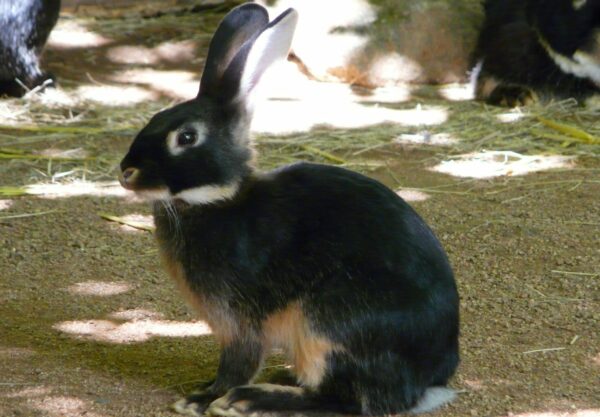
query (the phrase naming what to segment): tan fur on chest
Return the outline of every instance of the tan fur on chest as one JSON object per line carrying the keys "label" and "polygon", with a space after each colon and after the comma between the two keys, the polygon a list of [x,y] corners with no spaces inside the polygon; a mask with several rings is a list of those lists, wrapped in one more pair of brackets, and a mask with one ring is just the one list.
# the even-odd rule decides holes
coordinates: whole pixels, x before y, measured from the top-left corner
{"label": "tan fur on chest", "polygon": [[188,282],[183,265],[179,262],[167,251],[160,250],[162,262],[167,272],[174,280],[180,291],[189,305],[193,308],[198,315],[200,319],[205,320],[211,328],[215,337],[223,345],[228,344],[235,336],[238,332],[239,328],[237,321],[231,315],[227,307],[217,301],[211,300],[203,295],[192,290]]}
{"label": "tan fur on chest", "polygon": [[269,316],[263,323],[263,336],[268,347],[280,347],[284,349],[294,363],[299,382],[306,386],[315,388],[320,384],[327,366],[326,362],[328,354],[341,348],[324,336],[316,334],[312,329],[302,310],[300,303],[292,303],[288,307]]}

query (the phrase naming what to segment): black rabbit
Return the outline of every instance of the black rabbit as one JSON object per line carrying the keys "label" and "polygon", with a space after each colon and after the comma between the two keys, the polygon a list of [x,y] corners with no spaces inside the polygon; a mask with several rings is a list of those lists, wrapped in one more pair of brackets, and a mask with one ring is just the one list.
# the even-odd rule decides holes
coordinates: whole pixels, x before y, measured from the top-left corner
{"label": "black rabbit", "polygon": [[582,101],[600,92],[600,0],[485,0],[486,16],[474,57],[479,63],[474,72],[476,79],[476,97],[491,104],[514,106],[529,103],[537,98],[546,101],[554,98],[563,99],[572,97]]}
{"label": "black rabbit", "polygon": [[5,95],[19,97],[48,79],[53,80],[52,76],[41,71],[39,63],[39,57],[50,33],[58,18],[60,7],[60,0],[0,0],[0,96]]}
{"label": "black rabbit", "polygon": [[[256,4],[246,4],[232,10],[221,23],[212,39],[197,98],[157,113],[139,133],[121,164],[123,186],[153,200],[157,239],[166,267],[204,320],[208,322],[223,348],[216,378],[208,388],[176,403],[177,411],[193,415],[241,416],[255,411],[314,410],[379,415],[405,411],[427,411],[452,399],[453,391],[445,386],[459,363],[458,343],[459,321],[457,288],[446,255],[436,237],[411,207],[384,185],[357,173],[336,167],[305,163],[294,164],[263,174],[253,168],[249,132],[252,110],[250,95],[266,68],[288,54],[298,14],[290,8],[270,23],[265,9]],[[294,365],[299,387],[251,383],[267,353],[275,346],[284,347]]]}

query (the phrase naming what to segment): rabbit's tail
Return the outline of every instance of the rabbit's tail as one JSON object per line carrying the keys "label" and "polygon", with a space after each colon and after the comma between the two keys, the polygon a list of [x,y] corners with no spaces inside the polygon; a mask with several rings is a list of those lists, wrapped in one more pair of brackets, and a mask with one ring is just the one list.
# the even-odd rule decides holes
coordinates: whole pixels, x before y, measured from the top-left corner
{"label": "rabbit's tail", "polygon": [[429,387],[415,406],[407,411],[412,414],[418,414],[430,412],[452,401],[456,398],[456,391],[450,388],[444,387]]}

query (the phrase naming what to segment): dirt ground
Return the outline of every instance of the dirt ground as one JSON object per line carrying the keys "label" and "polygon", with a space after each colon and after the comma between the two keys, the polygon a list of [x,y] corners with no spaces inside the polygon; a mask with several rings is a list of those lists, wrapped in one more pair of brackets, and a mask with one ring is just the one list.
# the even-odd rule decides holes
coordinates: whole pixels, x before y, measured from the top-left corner
{"label": "dirt ground", "polygon": [[[529,174],[477,180],[454,177],[429,170],[444,157],[438,147],[388,145],[369,152],[369,158],[385,163],[379,168],[365,171],[393,188],[410,187],[428,195],[428,199],[411,203],[437,233],[451,259],[461,296],[461,365],[451,385],[461,391],[457,400],[434,415],[453,417],[517,417],[600,416],[600,157],[582,155],[572,167]],[[197,321],[160,266],[151,233],[104,220],[99,213],[134,217],[146,222],[151,209],[144,203],[109,192],[103,195],[0,197],[0,417],[55,416],[117,417],[174,416],[168,405],[214,375],[219,350],[206,327]],[[126,151],[134,133],[155,109],[181,97],[169,95],[169,89],[146,82],[142,75],[150,67],[164,71],[198,71],[214,19],[207,17],[201,29],[176,17],[163,24],[150,18],[145,21],[116,22],[113,32],[96,22],[67,19],[66,24],[80,23],[96,34],[113,40],[100,46],[50,46],[45,56],[48,68],[61,80],[61,89],[69,93],[83,86],[135,87],[146,95],[137,103],[113,106],[98,101],[47,110],[51,121],[53,112],[71,112],[81,127],[89,123],[110,125],[123,114],[139,107],[139,114],[126,122],[133,127],[103,134],[80,133],[63,137],[56,133],[39,134],[13,128],[0,127],[0,146],[33,151],[82,151],[96,160],[1,159],[0,186],[17,186],[54,181],[70,175],[93,181],[111,181],[116,177],[118,162]],[[195,49],[176,59],[156,52],[161,42],[184,42],[191,38]],[[266,373],[287,367],[278,355],[268,361]],[[259,145],[263,165],[279,149]],[[129,51],[120,59],[115,47],[144,46],[135,53]],[[33,111],[28,101],[10,105],[25,112]],[[139,69],[132,80],[118,77],[120,73]],[[364,127],[363,133],[375,134],[373,128]]]}

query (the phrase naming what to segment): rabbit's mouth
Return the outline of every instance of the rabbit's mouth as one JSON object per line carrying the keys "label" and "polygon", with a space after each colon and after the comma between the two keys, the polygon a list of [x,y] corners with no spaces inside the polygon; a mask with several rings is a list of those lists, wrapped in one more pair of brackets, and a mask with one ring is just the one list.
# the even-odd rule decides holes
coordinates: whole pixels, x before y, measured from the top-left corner
{"label": "rabbit's mouth", "polygon": [[142,179],[141,171],[136,168],[130,167],[123,170],[123,171],[119,176],[119,181],[122,187],[128,190],[135,192],[136,195],[141,198],[148,201],[163,200],[167,200],[173,198],[167,187],[159,185],[157,186],[144,185]]}

